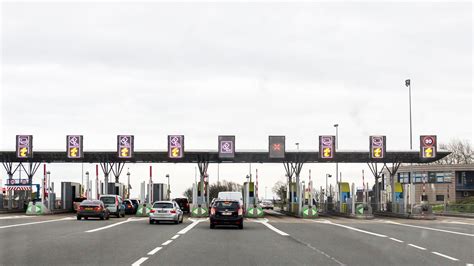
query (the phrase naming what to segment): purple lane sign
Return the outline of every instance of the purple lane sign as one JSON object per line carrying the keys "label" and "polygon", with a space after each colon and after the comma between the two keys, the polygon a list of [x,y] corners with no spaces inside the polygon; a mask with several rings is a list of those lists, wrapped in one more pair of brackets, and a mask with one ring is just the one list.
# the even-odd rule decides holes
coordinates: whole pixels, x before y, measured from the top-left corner
{"label": "purple lane sign", "polygon": [[134,136],[132,135],[118,135],[117,138],[117,147],[118,157],[121,158],[131,158],[133,157],[134,147]]}
{"label": "purple lane sign", "polygon": [[67,138],[67,157],[72,159],[83,158],[83,136],[81,135],[68,135]]}
{"label": "purple lane sign", "polygon": [[17,135],[16,138],[16,153],[18,158],[32,158],[33,156],[33,136],[31,135]]}
{"label": "purple lane sign", "polygon": [[168,154],[169,158],[174,158],[178,159],[184,157],[184,136],[182,135],[169,135],[168,138]]}
{"label": "purple lane sign", "polygon": [[231,159],[235,157],[235,136],[219,136],[218,141],[219,158],[229,158]]}

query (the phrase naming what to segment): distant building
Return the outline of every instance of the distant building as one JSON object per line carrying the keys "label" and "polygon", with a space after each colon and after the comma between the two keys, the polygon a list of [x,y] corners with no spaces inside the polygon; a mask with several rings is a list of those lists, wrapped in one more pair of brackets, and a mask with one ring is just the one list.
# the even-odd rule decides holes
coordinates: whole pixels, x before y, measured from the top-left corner
{"label": "distant building", "polygon": [[[408,165],[400,166],[396,175],[397,181],[403,184],[410,183],[410,178],[413,178],[413,182],[415,185],[415,198],[417,203],[421,202],[423,177],[426,181],[425,188],[425,192],[428,202],[433,203],[442,203],[446,201],[454,202],[470,197],[474,197],[474,164],[442,165],[431,164],[429,165]],[[385,177],[387,177],[387,173],[385,173]]]}

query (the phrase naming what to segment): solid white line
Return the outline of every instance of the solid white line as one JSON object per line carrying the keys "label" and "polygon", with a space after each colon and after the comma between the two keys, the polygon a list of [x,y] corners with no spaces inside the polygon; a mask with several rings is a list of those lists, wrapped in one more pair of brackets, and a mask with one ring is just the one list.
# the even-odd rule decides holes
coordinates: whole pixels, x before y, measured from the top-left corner
{"label": "solid white line", "polygon": [[178,234],[184,234],[188,232],[189,231],[200,222],[204,220],[195,220],[194,222],[189,225],[185,228],[178,232]]}
{"label": "solid white line", "polygon": [[171,238],[171,239],[175,240],[176,239],[181,235],[176,235]]}
{"label": "solid white line", "polygon": [[53,220],[41,221],[28,223],[16,224],[12,225],[0,226],[0,229],[15,227],[30,225],[37,224],[53,222],[69,220],[73,219],[72,217],[69,217],[65,218],[57,219]]}
{"label": "solid white line", "polygon": [[39,216],[31,216],[24,215],[20,216],[12,216],[0,217],[0,220],[11,219],[26,218],[32,218],[41,217]]}
{"label": "solid white line", "polygon": [[421,250],[426,250],[426,248],[414,245],[415,244],[408,244],[408,246],[411,246]]}
{"label": "solid white line", "polygon": [[165,242],[161,244],[164,246],[165,246],[171,243],[173,240],[168,240]]}
{"label": "solid white line", "polygon": [[98,231],[107,229],[113,227],[126,223],[133,221],[133,220],[128,219],[130,220],[128,220],[124,221],[115,223],[113,224],[98,228],[86,231],[84,232],[89,233],[90,233]]}
{"label": "solid white line", "polygon": [[[384,238],[388,236],[384,235],[367,231],[352,227],[340,224],[335,223],[328,221],[325,222],[321,222],[319,223],[325,224],[337,226],[352,230],[363,233],[375,236]],[[313,222],[318,222],[316,221],[315,221]]]}
{"label": "solid white line", "polygon": [[405,224],[400,223],[391,221],[386,221],[386,223],[398,225],[409,227],[419,228],[429,230],[435,231],[448,233],[460,235],[469,236],[474,236],[474,234],[463,233],[459,232],[446,230],[433,228],[426,227],[413,225]]}
{"label": "solid white line", "polygon": [[132,264],[132,266],[138,266],[142,263],[148,259],[148,257],[143,257],[139,259]]}
{"label": "solid white line", "polygon": [[404,241],[397,239],[393,238],[390,238],[391,240],[401,243],[405,242]]}
{"label": "solid white line", "polygon": [[435,252],[430,252],[432,253],[439,256],[455,261],[459,261],[459,259],[454,258],[441,253]]}
{"label": "solid white line", "polygon": [[153,255],[158,252],[158,251],[162,249],[162,247],[158,247],[154,249],[147,254],[148,255]]}
{"label": "solid white line", "polygon": [[458,224],[465,225],[474,225],[474,224],[470,223],[461,222],[455,221],[447,221],[446,223]]}
{"label": "solid white line", "polygon": [[276,228],[270,224],[266,222],[260,222],[264,225],[275,232],[283,236],[288,236],[290,235]]}

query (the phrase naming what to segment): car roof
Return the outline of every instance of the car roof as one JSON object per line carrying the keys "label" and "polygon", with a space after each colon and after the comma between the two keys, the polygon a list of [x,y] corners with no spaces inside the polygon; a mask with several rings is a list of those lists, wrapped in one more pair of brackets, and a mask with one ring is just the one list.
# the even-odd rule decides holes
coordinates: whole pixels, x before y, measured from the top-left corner
{"label": "car roof", "polygon": [[102,195],[99,197],[116,197],[119,195],[107,194],[106,195]]}
{"label": "car roof", "polygon": [[154,204],[157,203],[172,203],[175,201],[155,201]]}

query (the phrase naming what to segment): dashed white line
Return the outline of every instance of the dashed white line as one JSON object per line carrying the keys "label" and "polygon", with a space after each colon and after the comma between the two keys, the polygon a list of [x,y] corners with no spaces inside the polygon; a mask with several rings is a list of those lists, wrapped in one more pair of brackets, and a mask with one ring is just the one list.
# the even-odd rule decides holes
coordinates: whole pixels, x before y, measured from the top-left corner
{"label": "dashed white line", "polygon": [[147,254],[148,255],[153,255],[158,252],[158,251],[162,249],[162,247],[158,247],[154,249]]}
{"label": "dashed white line", "polygon": [[474,234],[463,233],[459,232],[446,230],[433,228],[428,227],[420,226],[413,225],[400,223],[391,221],[386,221],[386,223],[398,225],[402,226],[418,228],[435,231],[448,233],[460,235],[469,236],[473,237],[474,235]]}
{"label": "dashed white line", "polygon": [[33,218],[42,217],[40,216],[33,216],[22,215],[18,216],[10,216],[0,217],[0,220],[11,219],[26,218]]}
{"label": "dashed white line", "polygon": [[132,266],[138,266],[142,263],[146,261],[148,258],[149,257],[143,257],[139,259],[132,264]]}
{"label": "dashed white line", "polygon": [[51,220],[41,221],[28,223],[16,224],[12,225],[0,226],[0,229],[15,227],[30,225],[36,224],[47,223],[61,221],[70,220],[75,218],[69,217],[65,218]]}
{"label": "dashed white line", "polygon": [[171,243],[173,240],[167,240],[166,242],[162,243],[162,246],[165,246]]}
{"label": "dashed white line", "polygon": [[113,224],[98,228],[86,231],[84,232],[89,233],[96,232],[98,231],[107,229],[113,227],[126,223],[133,221],[129,219],[129,220],[124,221],[115,223]]}
{"label": "dashed white line", "polygon": [[[384,238],[388,237],[385,235],[376,233],[363,230],[349,226],[344,225],[331,222],[332,221],[327,221],[321,222],[319,222],[319,223],[331,225],[342,227],[348,229],[359,232],[375,236]],[[313,221],[316,222],[318,221]]]}
{"label": "dashed white line", "polygon": [[451,257],[441,253],[435,252],[430,252],[432,253],[439,256],[449,259],[453,261],[459,261],[459,259]]}
{"label": "dashed white line", "polygon": [[205,220],[194,220],[193,223],[192,223],[177,233],[180,234],[184,234],[186,233],[199,223],[200,222]]}
{"label": "dashed white line", "polygon": [[181,235],[176,235],[171,238],[171,239],[175,240],[176,239]]}
{"label": "dashed white line", "polygon": [[390,239],[397,242],[401,243],[405,242],[404,241],[394,238],[388,238]]}
{"label": "dashed white line", "polygon": [[412,244],[408,244],[408,246],[411,246],[418,249],[422,250],[426,250],[426,248],[422,247]]}
{"label": "dashed white line", "polygon": [[468,263],[468,264],[465,265],[467,266],[474,266],[474,264],[472,264]]}

